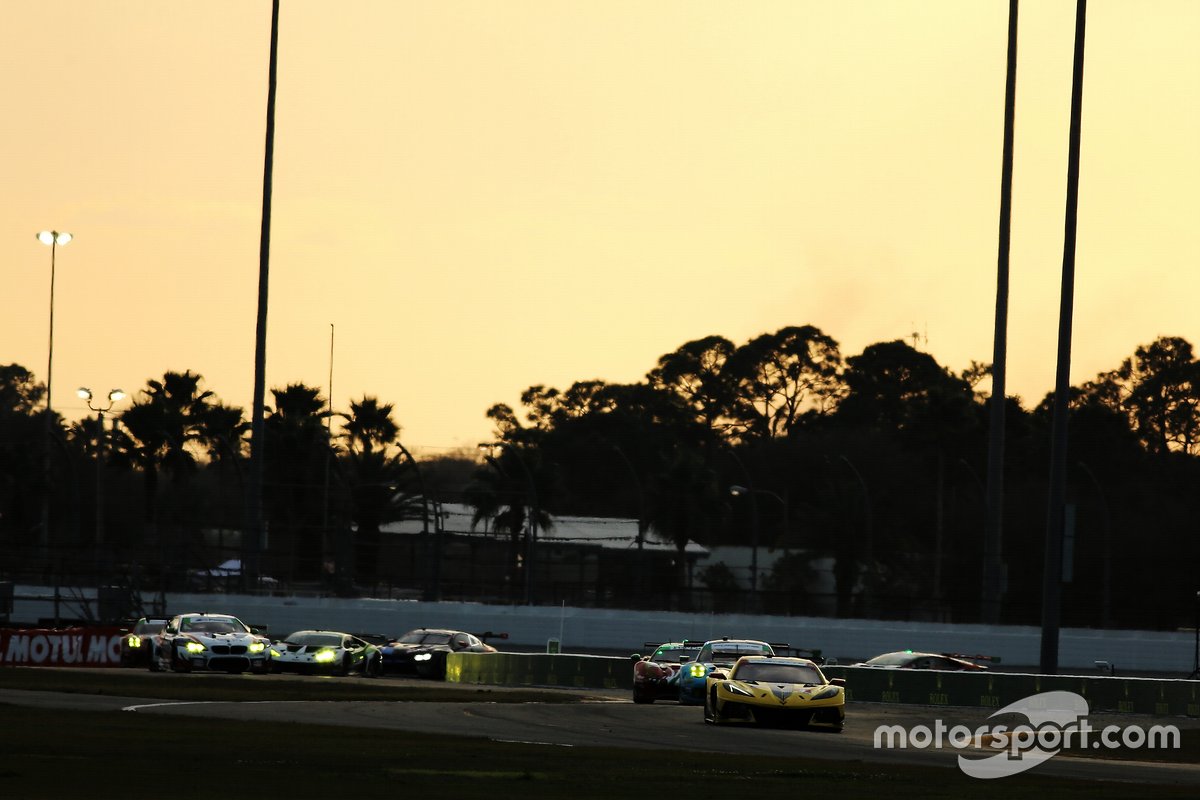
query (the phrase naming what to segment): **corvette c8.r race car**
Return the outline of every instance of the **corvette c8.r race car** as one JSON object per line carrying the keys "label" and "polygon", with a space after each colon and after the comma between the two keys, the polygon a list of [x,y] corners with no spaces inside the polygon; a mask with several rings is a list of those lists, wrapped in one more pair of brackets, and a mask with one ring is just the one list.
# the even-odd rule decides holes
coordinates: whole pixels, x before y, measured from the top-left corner
{"label": "corvette c8.r race car", "polygon": [[681,670],[699,654],[701,642],[685,641],[679,642],[668,642],[656,646],[652,643],[646,643],[646,647],[654,648],[651,654],[644,657],[638,654],[633,655],[633,679],[632,698],[634,703],[643,704],[653,703],[658,699],[678,700],[679,694],[678,682]]}
{"label": "corvette c8.r race car", "polygon": [[748,656],[739,659],[730,670],[714,670],[707,679],[704,715],[705,723],[720,723],[733,720],[751,720],[760,725],[822,725],[840,732],[843,728],[845,703],[844,678],[827,679],[816,664],[808,659],[786,657]]}
{"label": "corvette c8.r race car", "polygon": [[174,616],[154,639],[154,653],[150,662],[150,671],[172,670],[186,673],[194,669],[206,669],[236,673],[248,671],[260,674],[267,673],[270,641],[236,617],[222,614],[191,613]]}
{"label": "corvette c8.r race car", "polygon": [[[679,687],[678,702],[683,705],[701,705],[706,701],[707,676],[718,667],[732,667],[740,657],[751,655],[775,656],[775,651],[772,645],[764,641],[749,639],[733,639],[726,637],[705,642],[693,662],[681,668],[678,681]],[[788,645],[775,645],[785,649]]]}
{"label": "corvette c8.r race car", "polygon": [[309,674],[330,674],[343,676],[356,672],[366,677],[379,677],[382,673],[382,654],[378,647],[364,640],[347,633],[321,630],[305,630],[292,633],[283,640],[274,643],[269,650],[271,672],[293,672]]}

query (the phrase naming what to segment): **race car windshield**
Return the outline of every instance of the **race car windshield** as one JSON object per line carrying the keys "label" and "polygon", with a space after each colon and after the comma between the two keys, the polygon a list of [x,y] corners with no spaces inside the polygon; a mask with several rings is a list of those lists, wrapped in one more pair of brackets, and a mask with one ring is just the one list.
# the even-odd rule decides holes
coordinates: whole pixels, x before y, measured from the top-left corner
{"label": "race car windshield", "polygon": [[680,663],[685,656],[689,662],[694,660],[699,651],[699,648],[667,648],[656,651],[651,660],[659,662]]}
{"label": "race car windshield", "polygon": [[416,631],[406,634],[397,641],[402,644],[427,644],[431,645],[448,644],[450,639],[450,635],[443,633],[432,633],[421,631]]}
{"label": "race car windshield", "polygon": [[912,660],[913,654],[898,653],[882,654],[863,663],[868,666],[902,666]]}
{"label": "race car windshield", "polygon": [[324,634],[303,634],[290,637],[286,642],[290,644],[323,647],[340,647],[342,642],[342,637],[338,635]]}
{"label": "race car windshield", "polygon": [[707,657],[703,650],[697,660],[704,662],[709,662],[726,665],[732,665],[739,657],[747,655],[769,655],[773,652],[765,645],[741,644],[721,644],[708,649]]}
{"label": "race car windshield", "polygon": [[184,620],[180,630],[186,632],[227,633],[240,633],[249,630],[239,621],[232,619],[197,619],[195,620]]}
{"label": "race car windshield", "polygon": [[802,665],[777,663],[762,663],[754,662],[742,664],[733,674],[732,679],[743,681],[754,681],[768,683],[810,684],[823,684],[824,682],[816,669]]}

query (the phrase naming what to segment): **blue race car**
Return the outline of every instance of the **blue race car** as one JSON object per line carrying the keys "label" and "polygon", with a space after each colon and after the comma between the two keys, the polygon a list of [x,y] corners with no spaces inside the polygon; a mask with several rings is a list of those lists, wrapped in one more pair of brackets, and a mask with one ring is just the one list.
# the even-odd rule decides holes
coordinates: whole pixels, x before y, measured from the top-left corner
{"label": "blue race car", "polygon": [[[704,705],[706,696],[707,678],[715,667],[727,668],[732,667],[741,656],[774,656],[775,652],[771,644],[760,640],[724,638],[706,641],[692,663],[682,665],[678,682],[679,688],[679,704],[684,705]],[[775,645],[783,648],[787,645]]]}

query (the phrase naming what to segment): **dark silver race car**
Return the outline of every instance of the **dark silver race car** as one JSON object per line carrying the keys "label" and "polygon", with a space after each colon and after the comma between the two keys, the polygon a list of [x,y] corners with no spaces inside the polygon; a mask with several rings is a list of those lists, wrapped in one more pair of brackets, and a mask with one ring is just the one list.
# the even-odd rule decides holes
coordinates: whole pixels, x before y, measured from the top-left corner
{"label": "dark silver race car", "polygon": [[381,648],[385,671],[414,674],[420,677],[439,679],[445,679],[447,654],[453,652],[495,653],[497,649],[483,641],[487,637],[507,638],[507,634],[486,633],[481,636],[455,630],[422,628],[410,631]]}

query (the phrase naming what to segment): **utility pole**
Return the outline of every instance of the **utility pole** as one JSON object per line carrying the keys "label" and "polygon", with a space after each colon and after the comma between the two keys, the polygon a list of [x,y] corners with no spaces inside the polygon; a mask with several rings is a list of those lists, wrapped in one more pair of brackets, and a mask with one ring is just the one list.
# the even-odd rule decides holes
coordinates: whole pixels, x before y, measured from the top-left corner
{"label": "utility pole", "polygon": [[989,404],[989,431],[981,609],[981,621],[986,624],[998,624],[1006,580],[1002,553],[1005,445],[1006,368],[1010,246],[1012,206],[1012,185],[1018,28],[1018,0],[1009,0],[1009,12],[999,231],[999,237],[991,398]]}
{"label": "utility pole", "polygon": [[276,90],[279,0],[273,0],[271,24],[263,190],[256,333],[250,464],[246,525],[249,542],[243,542],[245,554],[242,565],[243,590],[257,588],[265,529],[263,509],[265,361],[269,275],[269,261]]}
{"label": "utility pole", "polygon": [[1061,614],[1061,591],[1063,560],[1063,539],[1065,523],[1071,345],[1078,205],[1078,196],[1086,10],[1087,0],[1077,0],[1069,142],[1064,244],[1056,383],[1053,406],[1049,503],[1046,532],[1043,582],[1041,656],[1040,669],[1043,674],[1056,674],[1058,666],[1059,633]]}

